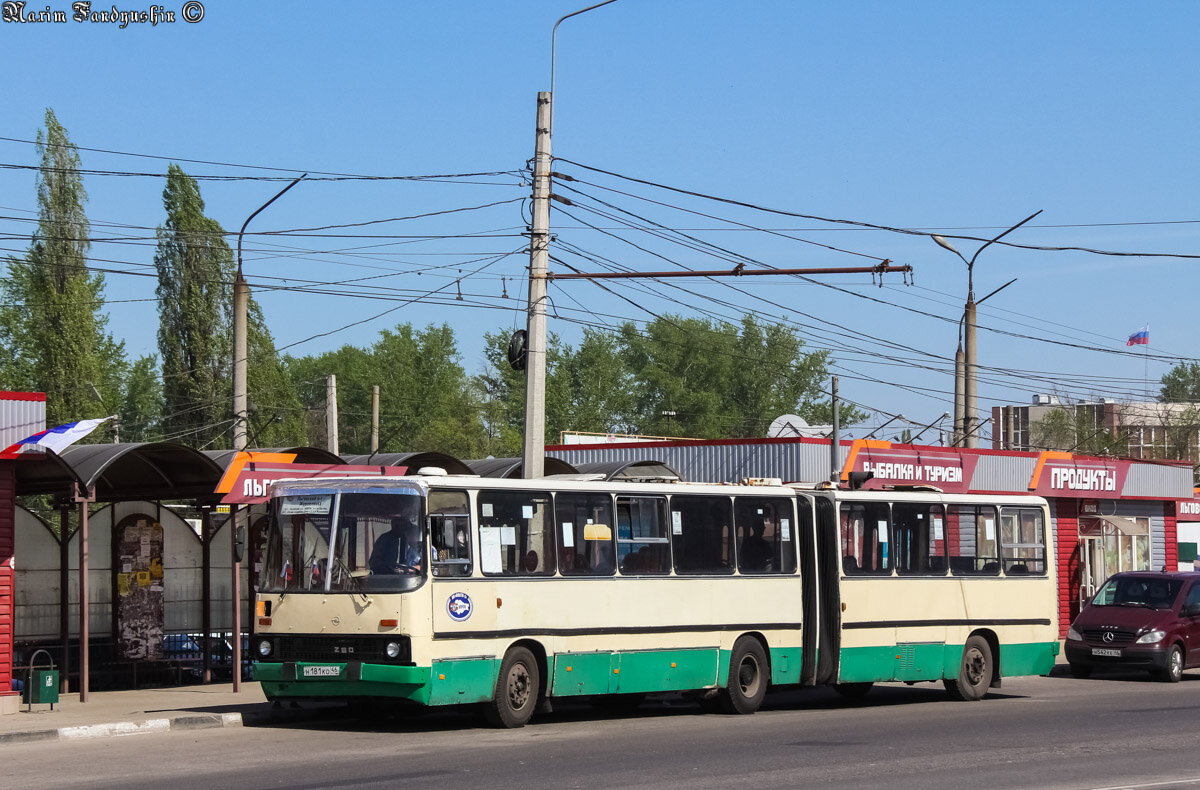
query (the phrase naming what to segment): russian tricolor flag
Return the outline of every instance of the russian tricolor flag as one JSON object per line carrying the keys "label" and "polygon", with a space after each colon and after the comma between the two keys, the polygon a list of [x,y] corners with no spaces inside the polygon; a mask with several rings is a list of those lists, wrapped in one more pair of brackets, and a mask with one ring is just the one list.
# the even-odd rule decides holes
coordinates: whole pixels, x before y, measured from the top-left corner
{"label": "russian tricolor flag", "polygon": [[10,455],[18,453],[43,451],[48,448],[58,454],[67,447],[91,433],[97,427],[113,417],[107,417],[68,423],[43,431],[21,440],[2,451],[0,455]]}
{"label": "russian tricolor flag", "polygon": [[1126,345],[1128,346],[1141,345],[1149,345],[1149,328],[1147,324],[1146,326],[1129,336]]}

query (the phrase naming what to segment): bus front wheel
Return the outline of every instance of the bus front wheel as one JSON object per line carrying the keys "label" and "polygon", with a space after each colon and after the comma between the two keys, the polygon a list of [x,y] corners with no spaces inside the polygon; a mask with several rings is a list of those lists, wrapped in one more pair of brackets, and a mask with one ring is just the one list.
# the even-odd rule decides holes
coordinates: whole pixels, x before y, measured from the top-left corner
{"label": "bus front wheel", "polygon": [[735,642],[732,652],[727,684],[718,697],[721,710],[731,714],[750,714],[756,711],[764,699],[768,683],[768,665],[764,649],[758,640],[749,636],[743,636]]}
{"label": "bus front wheel", "polygon": [[515,647],[506,654],[501,666],[493,698],[484,708],[485,715],[489,723],[496,727],[517,728],[524,726],[530,719],[537,705],[540,685],[538,661],[527,648]]}
{"label": "bus front wheel", "polygon": [[982,636],[972,635],[966,640],[957,678],[943,680],[944,686],[953,698],[968,701],[979,700],[985,696],[991,684],[993,671],[993,657],[990,645]]}

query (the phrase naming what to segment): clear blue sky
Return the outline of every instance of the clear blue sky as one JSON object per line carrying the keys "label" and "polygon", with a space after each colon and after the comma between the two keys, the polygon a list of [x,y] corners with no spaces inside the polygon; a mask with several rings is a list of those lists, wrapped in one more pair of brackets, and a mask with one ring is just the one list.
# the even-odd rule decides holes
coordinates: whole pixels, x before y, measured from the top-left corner
{"label": "clear blue sky", "polygon": [[[1021,244],[1200,255],[1197,140],[1200,100],[1194,52],[1200,5],[1193,3],[680,2],[623,0],[565,22],[558,32],[554,155],[662,184],[813,216],[963,236],[990,237],[1041,208],[1041,216],[1007,238]],[[31,141],[50,105],[79,147],[288,169],[280,172],[182,162],[192,175],[298,175],[301,171],[379,175],[423,175],[519,170],[532,155],[536,91],[549,89],[550,30],[557,17],[588,4],[582,0],[541,0],[519,3],[208,3],[201,21],[165,25],[0,23],[0,59],[6,75],[0,137]],[[594,197],[773,267],[867,266],[882,258],[916,267],[914,287],[890,276],[881,290],[862,275],[818,278],[842,291],[784,278],[608,286],[625,300],[587,282],[554,283],[551,329],[574,341],[584,320],[604,325],[668,312],[738,316],[747,311],[796,323],[813,348],[832,349],[843,395],[871,409],[927,423],[951,408],[950,364],[966,289],[965,265],[927,238],[752,211],[601,176],[562,162],[555,169],[588,179],[586,208],[566,210],[607,232],[587,229],[555,207],[556,255],[584,270],[599,270],[569,248],[642,270],[729,268],[729,263],[596,215]],[[395,323],[451,322],[469,372],[482,368],[481,334],[522,325],[521,296],[528,255],[488,259],[523,247],[521,202],[434,218],[327,231],[340,234],[480,236],[473,239],[247,238],[246,270],[278,344],[298,354],[369,343]],[[976,296],[1019,278],[980,308],[981,406],[1027,401],[1033,392],[1136,399],[1172,365],[1124,346],[1127,335],[1150,323],[1152,355],[1196,356],[1196,260],[1023,250],[995,245],[979,255]],[[93,235],[126,239],[92,244],[95,265],[106,268],[111,329],[133,356],[155,352],[155,306],[152,229],[163,221],[161,177],[86,175]],[[249,229],[266,231],[353,223],[518,199],[529,192],[513,175],[471,184],[349,180],[302,183],[257,218]],[[36,207],[33,172],[0,168],[0,248],[22,251]],[[258,180],[201,182],[209,213],[232,232],[284,183]],[[81,151],[85,169],[163,173],[168,160]],[[36,165],[33,145],[0,140],[0,164]],[[297,285],[371,279],[299,293]],[[450,299],[406,301],[441,287]],[[67,0],[50,0],[51,9],[71,13]],[[968,258],[979,243],[954,241]],[[396,306],[389,315],[332,332]],[[641,198],[713,215],[686,214]],[[778,232],[739,230],[725,220]]]}

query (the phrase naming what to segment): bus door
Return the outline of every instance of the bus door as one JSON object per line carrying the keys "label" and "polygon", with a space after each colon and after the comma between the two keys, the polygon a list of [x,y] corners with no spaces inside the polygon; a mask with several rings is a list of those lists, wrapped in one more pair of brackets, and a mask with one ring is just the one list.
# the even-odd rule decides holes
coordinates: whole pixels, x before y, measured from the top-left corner
{"label": "bus door", "polygon": [[800,514],[798,527],[801,535],[801,571],[803,575],[803,651],[801,681],[803,685],[831,683],[837,678],[840,643],[839,549],[836,530],[835,510],[831,501],[823,497],[798,497]]}

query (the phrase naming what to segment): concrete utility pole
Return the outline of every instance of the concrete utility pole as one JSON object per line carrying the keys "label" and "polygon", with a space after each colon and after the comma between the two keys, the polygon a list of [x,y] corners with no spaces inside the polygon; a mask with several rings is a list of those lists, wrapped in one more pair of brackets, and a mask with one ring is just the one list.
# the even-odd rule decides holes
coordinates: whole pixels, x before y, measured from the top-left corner
{"label": "concrete utility pole", "polygon": [[326,422],[327,449],[335,455],[339,453],[338,420],[338,410],[336,380],[336,375],[330,373],[327,377]]}
{"label": "concrete utility pole", "polygon": [[371,455],[377,453],[379,448],[379,415],[380,389],[378,385],[374,385],[372,389],[372,412],[371,435]]}
{"label": "concrete utility pole", "polygon": [[546,308],[549,241],[550,177],[551,151],[550,116],[552,109],[552,93],[539,91],[537,98],[536,139],[534,162],[533,198],[531,235],[526,368],[526,411],[523,465],[523,476],[528,479],[544,476],[546,348]]}

